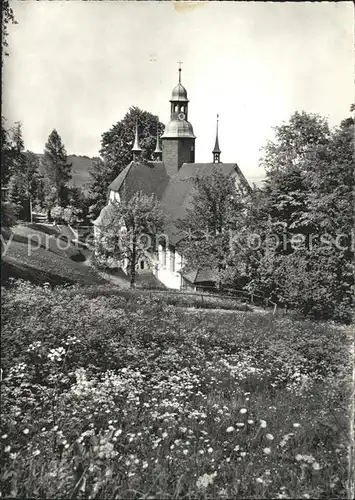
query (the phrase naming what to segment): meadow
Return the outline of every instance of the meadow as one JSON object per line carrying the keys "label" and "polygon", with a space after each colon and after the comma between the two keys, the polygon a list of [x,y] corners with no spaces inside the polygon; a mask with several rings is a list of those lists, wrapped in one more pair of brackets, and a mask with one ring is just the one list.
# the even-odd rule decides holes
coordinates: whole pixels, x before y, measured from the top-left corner
{"label": "meadow", "polygon": [[167,303],[163,296],[130,292],[128,296],[100,292],[97,287],[60,287],[53,289],[15,280],[12,285],[2,290],[2,373],[1,394],[2,429],[0,438],[1,496],[23,498],[341,498],[347,497],[352,328],[334,324],[299,320],[286,316],[239,311],[231,312],[183,309]]}

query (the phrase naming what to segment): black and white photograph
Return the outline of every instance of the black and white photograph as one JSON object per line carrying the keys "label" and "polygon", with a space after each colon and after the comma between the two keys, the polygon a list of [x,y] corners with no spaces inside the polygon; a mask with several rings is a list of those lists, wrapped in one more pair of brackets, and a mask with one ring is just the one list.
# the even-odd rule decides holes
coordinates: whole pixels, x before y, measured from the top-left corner
{"label": "black and white photograph", "polygon": [[355,495],[355,59],[354,2],[258,1],[2,0],[1,115],[1,364],[0,499],[284,499],[353,499]]}

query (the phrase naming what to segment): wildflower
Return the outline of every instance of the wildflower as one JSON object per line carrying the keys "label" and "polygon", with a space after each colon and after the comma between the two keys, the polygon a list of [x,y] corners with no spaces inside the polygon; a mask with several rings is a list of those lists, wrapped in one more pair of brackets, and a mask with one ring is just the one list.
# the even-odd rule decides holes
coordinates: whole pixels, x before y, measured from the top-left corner
{"label": "wildflower", "polygon": [[246,456],[246,452],[245,451],[241,451],[243,452],[240,452],[240,456],[242,457]]}
{"label": "wildflower", "polygon": [[9,446],[6,446],[4,450],[6,452],[4,453],[9,453],[11,449],[11,446],[7,445]]}
{"label": "wildflower", "polygon": [[26,436],[29,432],[29,429],[27,428],[23,430],[23,432]]}
{"label": "wildflower", "polygon": [[266,421],[261,419],[260,422],[260,427],[262,428],[266,428],[267,426],[267,425]]}
{"label": "wildflower", "polygon": [[227,428],[226,431],[228,433],[230,433],[234,431],[235,430],[233,426],[231,426]]}
{"label": "wildflower", "polygon": [[320,464],[316,462],[315,461],[312,465],[313,469],[316,470],[320,470],[321,468]]}
{"label": "wildflower", "polygon": [[38,456],[40,454],[40,450],[36,449],[35,451],[34,449],[33,456]]}
{"label": "wildflower", "polygon": [[214,479],[215,474],[212,474],[210,475],[206,473],[204,475],[199,477],[196,483],[197,488],[200,489],[206,488],[210,485],[208,484],[212,484]]}
{"label": "wildflower", "polygon": [[188,454],[188,450],[186,449],[184,449],[183,452],[184,455],[187,455]]}
{"label": "wildflower", "polygon": [[267,447],[263,449],[264,454],[268,454],[267,455],[271,453],[271,449],[268,447]]}
{"label": "wildflower", "polygon": [[9,435],[5,434],[1,436],[2,439],[6,439],[8,436]]}
{"label": "wildflower", "polygon": [[254,424],[254,420],[250,419],[246,421],[248,422],[247,423],[251,425]]}
{"label": "wildflower", "polygon": [[144,461],[142,465],[143,469],[144,469],[148,467],[148,463],[146,461],[145,462]]}
{"label": "wildflower", "polygon": [[246,408],[242,408],[241,410],[240,408],[240,413],[243,414],[247,413],[247,409]]}
{"label": "wildflower", "polygon": [[274,440],[274,436],[272,434],[268,433],[265,435],[266,439],[271,441]]}
{"label": "wildflower", "polygon": [[257,479],[256,477],[256,482],[262,484],[264,483],[263,479],[259,477]]}
{"label": "wildflower", "polygon": [[209,447],[207,451],[209,452],[207,453],[212,453],[213,452],[213,448],[211,447]]}
{"label": "wildflower", "polygon": [[237,422],[236,424],[237,428],[238,426],[239,428],[244,427],[244,423],[241,422]]}
{"label": "wildflower", "polygon": [[115,437],[119,436],[122,432],[121,428],[120,430],[119,428],[114,434]]}
{"label": "wildflower", "polygon": [[295,428],[299,428],[300,426],[300,424],[298,423],[293,423],[293,427]]}
{"label": "wildflower", "polygon": [[297,454],[295,458],[297,462],[298,461],[301,461],[303,457],[302,456],[301,454]]}

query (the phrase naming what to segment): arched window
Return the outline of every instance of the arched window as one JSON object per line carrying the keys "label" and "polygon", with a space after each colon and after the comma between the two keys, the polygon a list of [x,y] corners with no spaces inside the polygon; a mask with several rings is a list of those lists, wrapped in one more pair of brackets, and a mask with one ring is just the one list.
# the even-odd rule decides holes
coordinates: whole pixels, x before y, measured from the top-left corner
{"label": "arched window", "polygon": [[182,104],[181,108],[181,112],[184,112],[185,110],[185,108]]}
{"label": "arched window", "polygon": [[177,104],[175,107],[175,112],[176,114],[179,110],[179,108]]}
{"label": "arched window", "polygon": [[142,259],[140,262],[140,269],[142,269],[143,271],[144,267],[144,262]]}

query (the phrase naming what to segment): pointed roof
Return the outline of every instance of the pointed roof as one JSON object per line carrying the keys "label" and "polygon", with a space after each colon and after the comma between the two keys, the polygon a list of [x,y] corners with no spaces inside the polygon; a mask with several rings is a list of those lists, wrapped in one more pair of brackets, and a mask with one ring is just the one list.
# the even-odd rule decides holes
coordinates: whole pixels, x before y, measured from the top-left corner
{"label": "pointed roof", "polygon": [[215,145],[213,150],[212,153],[221,153],[220,147],[219,146],[218,129],[219,120],[219,116],[217,113],[217,117],[216,134]]}
{"label": "pointed roof", "polygon": [[135,140],[132,149],[133,152],[141,152],[142,150],[139,145],[138,136],[138,122],[136,122]]}
{"label": "pointed roof", "polygon": [[162,149],[160,143],[159,132],[157,128],[156,146],[154,153],[155,154],[160,154],[162,153]]}

